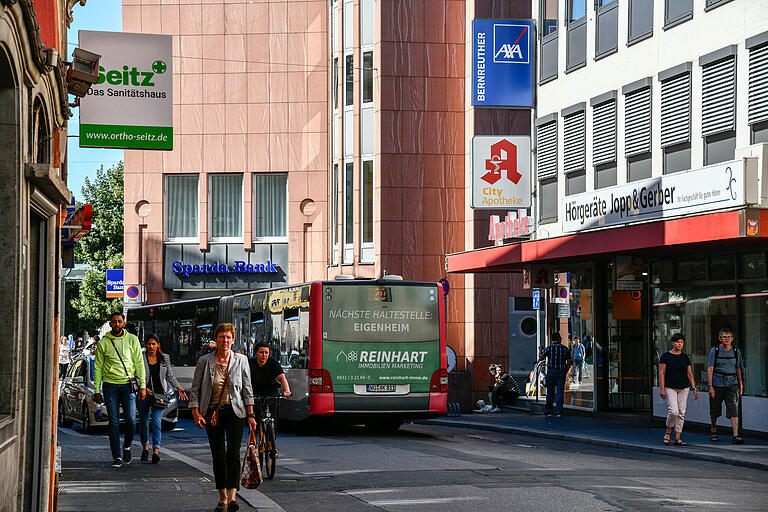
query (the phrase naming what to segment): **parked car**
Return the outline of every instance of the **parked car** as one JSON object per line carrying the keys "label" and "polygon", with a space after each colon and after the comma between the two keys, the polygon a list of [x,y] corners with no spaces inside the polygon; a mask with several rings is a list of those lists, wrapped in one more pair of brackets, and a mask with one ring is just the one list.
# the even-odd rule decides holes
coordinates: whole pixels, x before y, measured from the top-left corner
{"label": "parked car", "polygon": [[[98,404],[93,401],[94,389],[94,356],[89,353],[83,353],[74,357],[60,386],[60,394],[58,404],[58,421],[60,426],[67,427],[74,421],[81,423],[86,432],[97,426],[104,426],[108,424],[108,416],[106,403]],[[164,411],[162,417],[162,429],[171,430],[177,423],[179,410],[177,397],[175,392],[169,392],[169,405]]]}

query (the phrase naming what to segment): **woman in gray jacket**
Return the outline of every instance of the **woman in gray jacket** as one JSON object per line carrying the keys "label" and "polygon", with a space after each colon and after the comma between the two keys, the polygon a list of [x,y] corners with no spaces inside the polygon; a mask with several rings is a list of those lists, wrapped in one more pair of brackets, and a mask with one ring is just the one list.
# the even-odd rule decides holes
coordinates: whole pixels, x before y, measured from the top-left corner
{"label": "woman in gray jacket", "polygon": [[[213,469],[216,486],[219,492],[219,502],[215,509],[216,512],[233,512],[239,509],[236,496],[240,480],[240,450],[246,416],[249,428],[254,431],[257,427],[253,411],[253,395],[248,360],[245,355],[234,353],[231,349],[235,335],[235,328],[230,322],[216,326],[214,337],[217,346],[216,352],[204,355],[199,360],[194,374],[189,403],[195,424],[200,428],[206,428],[213,461]],[[216,425],[209,425],[206,420],[214,410],[218,411],[218,421]]]}
{"label": "woman in gray jacket", "polygon": [[161,440],[161,421],[163,409],[153,406],[153,397],[154,393],[167,394],[171,386],[178,390],[179,399],[186,399],[187,395],[176,379],[171,365],[169,356],[161,351],[159,343],[159,337],[155,334],[150,334],[145,343],[144,363],[146,380],[146,387],[149,392],[144,399],[137,401],[139,416],[139,431],[143,447],[141,461],[147,461],[149,454],[149,437],[151,424],[153,454],[151,463],[156,464],[160,461],[159,448]]}

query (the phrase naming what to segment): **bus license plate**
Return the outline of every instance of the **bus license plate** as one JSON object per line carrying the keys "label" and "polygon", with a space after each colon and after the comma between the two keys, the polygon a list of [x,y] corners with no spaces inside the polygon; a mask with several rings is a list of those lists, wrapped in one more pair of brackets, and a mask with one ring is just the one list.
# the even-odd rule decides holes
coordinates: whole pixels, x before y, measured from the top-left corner
{"label": "bus license plate", "polygon": [[368,392],[395,392],[397,387],[393,384],[370,384],[365,387]]}

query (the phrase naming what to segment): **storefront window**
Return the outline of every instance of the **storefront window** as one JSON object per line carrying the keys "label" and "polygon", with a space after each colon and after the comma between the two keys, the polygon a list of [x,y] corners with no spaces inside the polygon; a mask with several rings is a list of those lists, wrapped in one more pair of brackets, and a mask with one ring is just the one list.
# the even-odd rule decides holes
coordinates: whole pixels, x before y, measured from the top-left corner
{"label": "storefront window", "polygon": [[739,278],[764,278],[766,265],[764,253],[750,253],[746,254],[739,255]]}
{"label": "storefront window", "polygon": [[735,268],[733,255],[719,255],[710,257],[709,262],[709,280],[713,281],[724,280],[730,280],[735,278]]}
{"label": "storefront window", "polygon": [[652,307],[654,358],[653,362],[654,374],[654,385],[658,386],[658,362],[660,355],[672,348],[670,339],[673,334],[682,333],[686,340],[684,350],[690,357],[693,367],[693,375],[698,387],[702,390],[706,389],[707,376],[706,365],[709,351],[717,342],[719,330],[727,327],[738,331],[735,289],[735,285],[684,287],[674,285],[652,288]]}
{"label": "storefront window", "polygon": [[706,280],[707,276],[707,263],[706,259],[702,258],[700,259],[694,259],[682,260],[677,262],[677,279],[682,281],[699,280]]}
{"label": "storefront window", "polygon": [[744,394],[752,396],[768,397],[767,385],[768,375],[768,283],[761,284],[747,284],[743,286],[741,295],[743,316],[744,317],[742,333],[736,333],[735,345],[742,351],[745,363],[744,380],[745,387]]}

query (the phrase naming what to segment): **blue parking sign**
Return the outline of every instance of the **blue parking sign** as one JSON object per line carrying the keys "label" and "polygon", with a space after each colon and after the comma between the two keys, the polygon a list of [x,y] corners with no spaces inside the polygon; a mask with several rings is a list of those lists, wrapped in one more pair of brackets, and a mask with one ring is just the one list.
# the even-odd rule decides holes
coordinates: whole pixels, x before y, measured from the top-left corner
{"label": "blue parking sign", "polygon": [[533,306],[532,306],[534,310],[539,310],[540,308],[540,290],[537,289],[532,291]]}
{"label": "blue parking sign", "polygon": [[532,20],[474,19],[473,24],[473,93],[472,104],[476,106],[499,106],[533,108],[534,74],[534,24]]}

